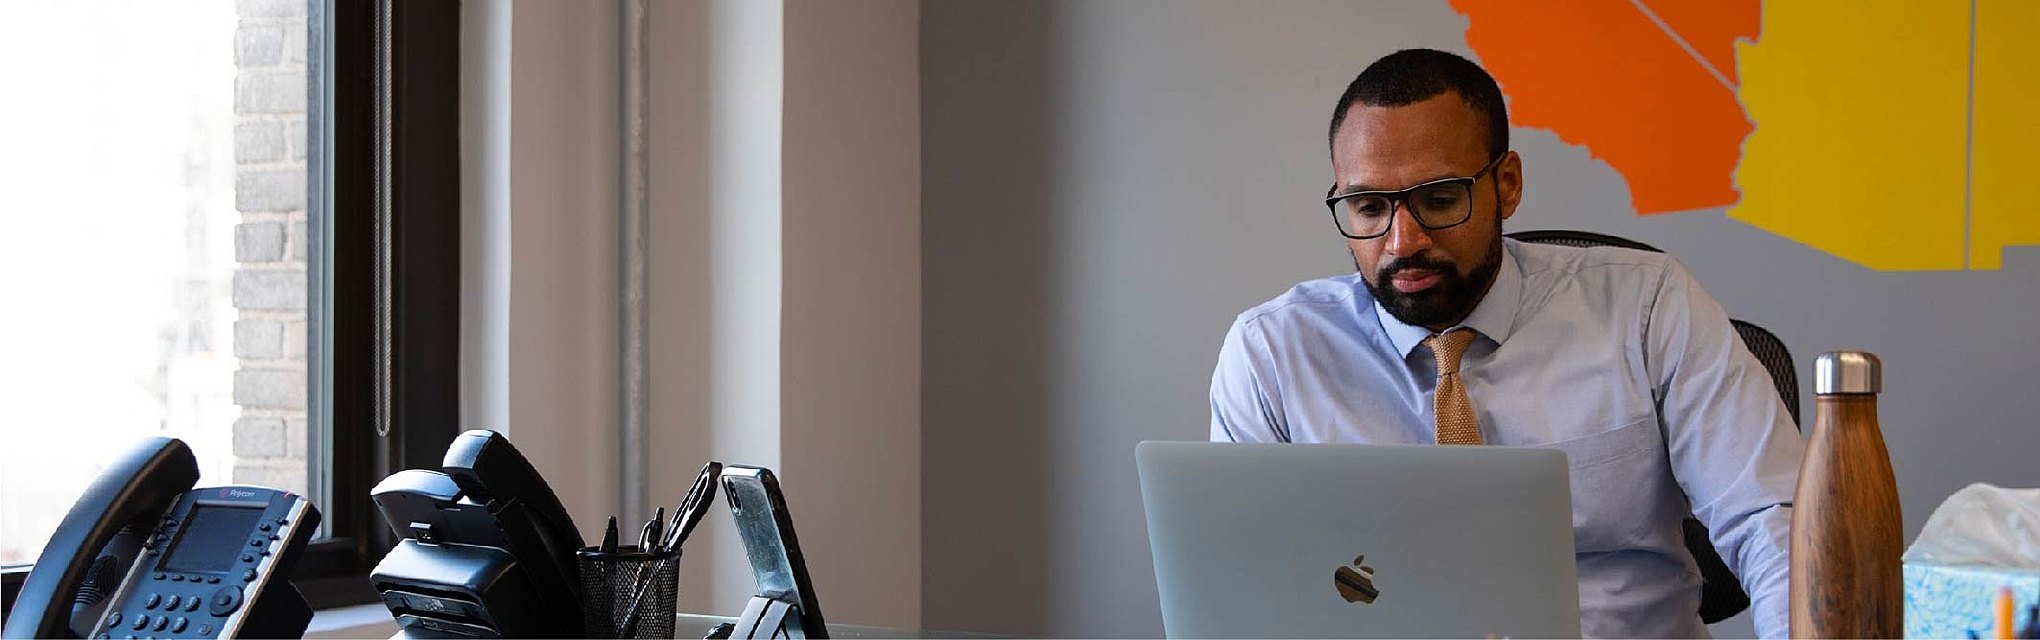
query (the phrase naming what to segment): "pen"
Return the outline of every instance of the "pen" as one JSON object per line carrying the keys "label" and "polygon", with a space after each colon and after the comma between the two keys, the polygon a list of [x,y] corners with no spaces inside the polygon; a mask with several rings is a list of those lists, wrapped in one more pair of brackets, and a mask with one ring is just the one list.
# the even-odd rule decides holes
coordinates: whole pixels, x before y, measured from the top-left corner
{"label": "pen", "polygon": [[664,507],[660,507],[656,515],[645,523],[641,529],[638,547],[639,552],[650,552],[656,544],[660,523],[664,513]]}
{"label": "pen", "polygon": [[2014,626],[2014,594],[2011,586],[2002,586],[1998,591],[1994,604],[1995,622],[1994,637],[1999,640],[2010,640],[2016,637],[2016,630]]}
{"label": "pen", "polygon": [[618,524],[615,516],[609,516],[604,535],[599,551],[606,553],[615,553],[618,548]]}

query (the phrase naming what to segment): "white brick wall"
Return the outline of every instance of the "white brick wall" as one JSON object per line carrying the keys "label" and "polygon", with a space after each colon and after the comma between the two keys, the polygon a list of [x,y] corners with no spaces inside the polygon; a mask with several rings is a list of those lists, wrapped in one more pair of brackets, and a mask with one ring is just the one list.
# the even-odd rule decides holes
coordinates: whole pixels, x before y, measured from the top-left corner
{"label": "white brick wall", "polygon": [[238,318],[234,326],[234,351],[238,364],[232,392],[241,417],[233,424],[234,481],[303,491],[307,486],[307,415],[306,310],[308,275],[306,238],[306,0],[237,0],[239,21],[235,39],[235,204],[242,217],[234,232],[237,267],[231,291]]}

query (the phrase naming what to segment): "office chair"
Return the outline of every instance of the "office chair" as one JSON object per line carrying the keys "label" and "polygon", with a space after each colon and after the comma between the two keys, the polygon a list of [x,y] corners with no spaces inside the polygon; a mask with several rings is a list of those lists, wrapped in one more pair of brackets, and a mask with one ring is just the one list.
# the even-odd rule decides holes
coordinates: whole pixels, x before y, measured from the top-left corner
{"label": "office chair", "polygon": [[[1713,624],[1733,616],[1748,608],[1752,601],[1712,545],[1706,527],[1690,515],[1683,523],[1686,546],[1698,564],[1703,578],[1702,597],[1699,612],[1704,623]],[[1800,414],[1796,372],[1791,356],[1782,341],[1769,331],[1743,320],[1732,319],[1731,323],[1747,347],[1768,372],[1795,426],[1799,425]],[[1533,230],[1505,234],[1510,238],[1525,242],[1580,247],[1610,246],[1663,253],[1653,246],[1625,238],[1589,232],[1568,230]]]}

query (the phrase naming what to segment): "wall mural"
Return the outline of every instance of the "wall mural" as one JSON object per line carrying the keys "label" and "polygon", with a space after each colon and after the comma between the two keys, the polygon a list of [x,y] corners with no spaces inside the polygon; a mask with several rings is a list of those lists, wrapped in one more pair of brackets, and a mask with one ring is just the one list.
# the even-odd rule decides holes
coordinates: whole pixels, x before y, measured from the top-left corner
{"label": "wall mural", "polygon": [[1871,269],[1890,271],[1999,269],[2005,247],[2040,244],[2040,207],[2024,190],[2040,138],[2040,85],[2033,80],[2040,55],[2040,2],[2009,0],[1958,2],[1823,0],[1569,0],[1529,3],[1512,0],[1450,0],[1468,20],[1467,41],[1507,94],[1514,126],[1546,129],[1609,164],[1627,181],[1636,213],[1650,215],[1728,207],[1728,216]]}

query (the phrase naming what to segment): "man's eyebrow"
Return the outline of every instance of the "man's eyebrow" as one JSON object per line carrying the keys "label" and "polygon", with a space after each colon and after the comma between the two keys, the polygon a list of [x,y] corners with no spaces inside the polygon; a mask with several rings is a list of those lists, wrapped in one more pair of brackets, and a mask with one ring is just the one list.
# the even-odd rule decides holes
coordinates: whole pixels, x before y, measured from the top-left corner
{"label": "man's eyebrow", "polygon": [[[1403,190],[1364,184],[1335,184],[1332,191],[1332,197],[1337,197],[1367,192],[1393,192]],[[1411,187],[1449,179],[1467,177],[1459,175],[1440,175],[1413,183]]]}

